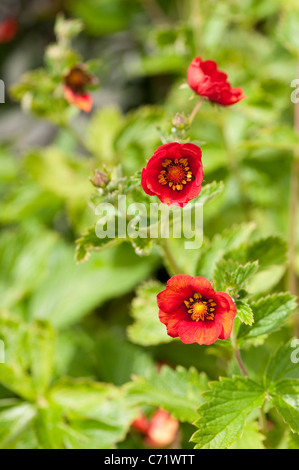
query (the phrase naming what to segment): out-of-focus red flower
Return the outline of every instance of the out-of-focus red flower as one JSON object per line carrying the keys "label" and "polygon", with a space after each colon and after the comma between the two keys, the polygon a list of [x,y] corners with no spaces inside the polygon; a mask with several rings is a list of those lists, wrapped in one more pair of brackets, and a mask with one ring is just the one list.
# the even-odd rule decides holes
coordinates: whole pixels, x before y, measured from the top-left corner
{"label": "out-of-focus red flower", "polygon": [[86,87],[94,82],[94,78],[91,74],[87,73],[83,65],[79,65],[70,70],[70,72],[64,77],[64,95],[66,100],[71,104],[73,104],[82,110],[86,112],[90,112],[92,107],[92,96],[86,92]]}
{"label": "out-of-focus red flower", "polygon": [[149,447],[159,448],[163,448],[168,446],[173,443],[177,434],[179,428],[179,424],[178,420],[170,416],[170,414],[164,410],[158,408],[154,413],[150,419],[148,420],[144,414],[142,413],[139,418],[135,420],[132,424],[133,429],[138,431],[145,435],[145,444]]}
{"label": "out-of-focus red flower", "polygon": [[150,195],[157,195],[161,202],[170,205],[175,205],[183,208],[190,200],[198,196],[201,191],[201,184],[203,180],[202,153],[200,148],[194,144],[189,143],[183,144],[173,142],[162,145],[158,148],[148,162],[146,168],[142,169],[141,182],[142,186],[145,192]]}
{"label": "out-of-focus red flower", "polygon": [[189,85],[197,94],[223,106],[229,106],[245,98],[242,88],[232,88],[230,84],[227,80],[227,76],[223,71],[218,70],[216,62],[210,60],[204,61],[199,57],[193,60],[187,71],[187,76]]}
{"label": "out-of-focus red flower", "polygon": [[18,23],[16,19],[12,17],[6,19],[0,23],[0,43],[7,43],[13,40],[18,30]]}
{"label": "out-of-focus red flower", "polygon": [[210,282],[205,277],[194,277],[187,275],[175,275],[167,283],[166,289],[158,294],[157,299],[159,310],[159,317],[161,322],[166,325],[168,335],[172,337],[179,337],[183,343],[188,344],[195,343],[208,345],[213,343],[218,339],[227,339],[231,333],[234,319],[236,315],[236,307],[232,299],[228,294],[221,292],[215,292]]}
{"label": "out-of-focus red flower", "polygon": [[132,426],[133,429],[144,434],[146,434],[148,430],[149,426],[149,422],[146,417],[144,413],[141,413],[140,416],[133,421]]}

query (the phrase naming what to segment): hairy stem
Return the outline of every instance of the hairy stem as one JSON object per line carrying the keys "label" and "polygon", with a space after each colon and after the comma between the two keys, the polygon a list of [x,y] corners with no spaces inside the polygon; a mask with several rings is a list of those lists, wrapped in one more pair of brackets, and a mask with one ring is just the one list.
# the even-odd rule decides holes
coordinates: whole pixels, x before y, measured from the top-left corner
{"label": "hairy stem", "polygon": [[171,275],[182,274],[182,272],[179,267],[171,251],[167,241],[164,239],[162,240],[160,240],[160,245],[163,250],[165,258],[166,258],[167,262],[168,265],[171,271],[170,273]]}
{"label": "hairy stem", "polygon": [[190,126],[192,122],[201,106],[203,101],[204,100],[200,99],[195,106],[188,118],[188,123]]}
{"label": "hairy stem", "polygon": [[236,335],[234,327],[233,328],[231,335],[231,341],[233,348],[236,360],[237,360],[239,367],[245,377],[248,377],[249,375],[245,367],[241,357],[240,351],[237,344]]}

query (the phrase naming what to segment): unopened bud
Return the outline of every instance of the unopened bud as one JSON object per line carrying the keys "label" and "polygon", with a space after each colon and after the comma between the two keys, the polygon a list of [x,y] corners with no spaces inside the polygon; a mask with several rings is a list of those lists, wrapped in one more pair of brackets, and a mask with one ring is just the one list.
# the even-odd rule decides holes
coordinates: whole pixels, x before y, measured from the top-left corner
{"label": "unopened bud", "polygon": [[95,170],[93,178],[89,178],[92,184],[96,187],[104,187],[108,184],[109,180],[108,175],[105,173],[98,170]]}
{"label": "unopened bud", "polygon": [[174,117],[172,121],[173,126],[178,129],[183,129],[186,127],[187,123],[187,118],[183,115],[179,113],[177,113]]}

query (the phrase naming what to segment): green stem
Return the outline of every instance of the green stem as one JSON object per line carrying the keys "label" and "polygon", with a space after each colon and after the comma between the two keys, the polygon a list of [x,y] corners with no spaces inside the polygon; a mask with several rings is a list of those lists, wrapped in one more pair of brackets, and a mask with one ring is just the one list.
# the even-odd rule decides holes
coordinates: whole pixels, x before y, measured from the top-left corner
{"label": "green stem", "polygon": [[189,126],[190,126],[197,113],[201,106],[203,101],[204,100],[200,99],[195,106],[188,118],[188,122]]}
{"label": "green stem", "polygon": [[237,342],[236,335],[234,327],[233,328],[231,335],[231,341],[236,359],[238,363],[240,369],[245,377],[248,377],[249,375],[245,367],[241,357],[240,351],[238,347]]}
{"label": "green stem", "polygon": [[164,255],[167,261],[167,263],[171,271],[170,274],[173,275],[182,274],[182,273],[174,257],[166,240],[164,239],[159,242],[162,249],[163,249]]}

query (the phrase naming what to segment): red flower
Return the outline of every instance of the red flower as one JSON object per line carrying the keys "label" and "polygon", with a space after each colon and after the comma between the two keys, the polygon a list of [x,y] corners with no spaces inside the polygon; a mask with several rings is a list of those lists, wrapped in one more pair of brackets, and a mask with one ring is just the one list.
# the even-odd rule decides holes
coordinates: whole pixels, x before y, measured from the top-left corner
{"label": "red flower", "polygon": [[232,88],[230,84],[227,80],[227,75],[223,72],[217,69],[217,65],[216,62],[210,60],[204,61],[199,57],[193,60],[187,71],[187,75],[189,86],[199,95],[207,98],[211,101],[223,106],[231,105],[245,98],[242,88]]}
{"label": "red flower", "polygon": [[209,345],[213,343],[218,339],[226,339],[230,336],[233,324],[233,320],[236,314],[236,307],[232,299],[228,294],[221,292],[215,292],[210,282],[205,277],[194,277],[187,275],[175,275],[167,283],[166,289],[158,294],[157,299],[159,309],[159,317],[161,322],[166,325],[168,335],[172,337],[180,337],[181,341],[186,344],[196,343]]}
{"label": "red flower", "polygon": [[0,25],[0,43],[7,43],[14,39],[18,29],[18,23],[16,19],[14,18],[7,18],[7,19],[3,21]]}
{"label": "red flower", "polygon": [[144,414],[142,413],[139,418],[132,423],[132,427],[146,436],[145,443],[148,447],[161,448],[169,446],[175,439],[179,428],[179,424],[177,419],[171,417],[169,413],[161,409],[157,409],[154,413],[150,419],[148,420]]}
{"label": "red flower", "polygon": [[94,78],[91,74],[87,73],[82,65],[78,65],[69,72],[64,79],[64,95],[66,100],[71,104],[73,104],[82,110],[86,112],[90,112],[92,107],[92,98],[90,94],[85,91],[86,86],[94,83]]}
{"label": "red flower", "polygon": [[183,144],[173,142],[162,145],[158,148],[148,162],[146,168],[142,169],[141,182],[142,186],[145,192],[150,195],[157,195],[161,202],[170,205],[175,205],[181,207],[185,206],[190,200],[198,196],[201,190],[201,184],[203,180],[203,172],[201,159],[202,153],[199,147],[191,143]]}

